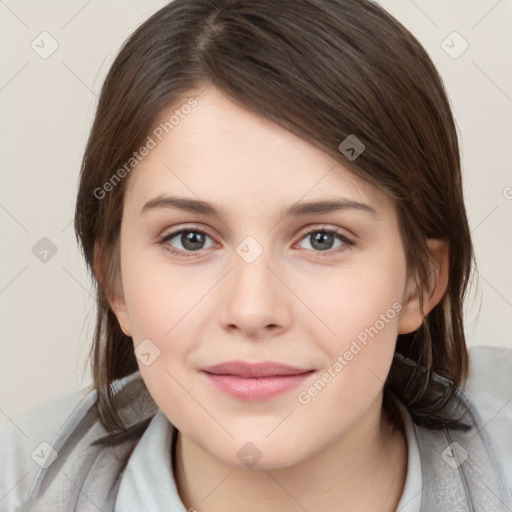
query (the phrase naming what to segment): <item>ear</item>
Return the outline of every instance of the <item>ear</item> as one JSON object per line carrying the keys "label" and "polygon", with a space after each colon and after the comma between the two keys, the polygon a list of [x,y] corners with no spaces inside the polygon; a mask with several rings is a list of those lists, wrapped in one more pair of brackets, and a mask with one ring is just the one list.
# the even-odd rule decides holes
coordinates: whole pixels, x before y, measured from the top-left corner
{"label": "ear", "polygon": [[[120,268],[116,273],[116,283],[109,283],[106,279],[107,274],[98,244],[96,242],[94,250],[94,271],[96,278],[108,301],[111,308],[115,315],[124,334],[130,337],[132,336],[132,332],[120,276],[121,275]],[[120,265],[120,262],[115,263]]]}
{"label": "ear", "polygon": [[407,294],[403,306],[400,317],[398,328],[398,334],[404,334],[411,333],[419,328],[423,322],[424,317],[441,301],[447,290],[449,279],[449,244],[447,240],[435,239],[428,239],[427,243],[433,259],[433,263],[430,286],[426,286],[431,290],[430,294],[425,292],[423,296],[423,316],[421,310],[420,294],[415,281],[412,276],[409,278]]}

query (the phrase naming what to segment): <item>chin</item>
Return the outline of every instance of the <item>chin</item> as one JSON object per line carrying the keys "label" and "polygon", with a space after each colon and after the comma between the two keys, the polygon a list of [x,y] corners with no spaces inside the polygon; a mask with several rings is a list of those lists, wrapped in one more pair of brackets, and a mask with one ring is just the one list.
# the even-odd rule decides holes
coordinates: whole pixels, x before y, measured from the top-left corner
{"label": "chin", "polygon": [[211,454],[225,464],[239,469],[241,468],[257,470],[265,470],[285,468],[295,465],[308,457],[301,442],[299,450],[296,443],[284,444],[283,439],[287,438],[282,436],[273,440],[265,439],[265,435],[251,436],[246,434],[230,441],[228,445],[215,447],[219,449],[209,450]]}

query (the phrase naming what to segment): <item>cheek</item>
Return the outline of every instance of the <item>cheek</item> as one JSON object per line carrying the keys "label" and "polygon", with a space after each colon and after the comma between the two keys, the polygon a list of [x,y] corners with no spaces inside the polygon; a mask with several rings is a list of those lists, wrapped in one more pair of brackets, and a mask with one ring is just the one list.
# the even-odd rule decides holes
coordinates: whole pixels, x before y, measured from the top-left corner
{"label": "cheek", "polygon": [[324,278],[316,276],[314,286],[305,287],[299,292],[305,297],[313,312],[321,319],[323,324],[317,322],[317,336],[321,333],[330,349],[331,356],[345,350],[352,340],[359,339],[363,344],[367,338],[377,338],[394,346],[397,334],[399,314],[402,308],[403,295],[406,282],[406,274],[405,261],[398,255],[388,259],[382,254],[378,257],[369,259],[362,264],[355,265],[351,268],[338,269],[325,274]]}
{"label": "cheek", "polygon": [[[314,382],[300,389],[297,398],[304,418],[327,418],[323,424],[325,436],[335,436],[356,423],[378,397],[386,380],[395,350],[403,288],[405,284],[405,272],[397,264],[394,270],[388,266],[385,271],[375,267],[367,267],[365,272],[347,272],[338,282],[344,285],[329,293],[329,297],[323,299],[323,317],[333,332],[320,336],[311,334],[311,339],[316,339],[317,346],[326,354],[325,364]],[[318,293],[317,304],[321,302]]]}
{"label": "cheek", "polygon": [[139,251],[139,255],[134,251],[131,258],[123,261],[123,286],[132,329],[132,334],[137,362],[141,375],[151,395],[159,407],[166,412],[168,418],[176,425],[181,425],[182,418],[195,417],[197,410],[187,391],[192,391],[187,363],[190,353],[195,350],[200,338],[193,333],[194,318],[202,309],[197,304],[211,286],[207,278],[198,278],[197,273],[193,276],[182,268],[174,268],[154,262],[155,258],[149,256],[149,252]]}
{"label": "cheek", "polygon": [[129,257],[122,260],[123,282],[123,287],[135,344],[146,338],[161,340],[175,338],[176,334],[189,319],[189,314],[194,312],[195,308],[211,286],[207,273],[201,278],[201,272],[196,268],[166,264],[164,254],[154,249],[146,250],[138,248],[134,245]]}
{"label": "cheek", "polygon": [[302,403],[312,402],[311,410],[324,407],[330,408],[330,404],[338,404],[344,407],[332,409],[337,422],[342,420],[341,415],[356,415],[376,397],[387,377],[394,353],[398,331],[398,324],[406,281],[406,270],[405,257],[394,252],[391,243],[388,249],[365,259],[361,264],[349,269],[342,269],[336,272],[337,277],[317,283],[315,294],[309,293],[310,302],[316,305],[318,314],[329,328],[320,325],[322,336],[312,331],[309,336],[317,341],[319,347],[326,356],[321,380],[311,389],[303,389]]}

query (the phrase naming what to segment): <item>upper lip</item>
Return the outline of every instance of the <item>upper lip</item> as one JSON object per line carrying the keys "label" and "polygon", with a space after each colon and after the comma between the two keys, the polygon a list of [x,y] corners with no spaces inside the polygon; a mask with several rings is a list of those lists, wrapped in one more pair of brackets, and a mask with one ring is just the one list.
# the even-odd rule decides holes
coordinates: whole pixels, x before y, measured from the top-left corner
{"label": "upper lip", "polygon": [[252,363],[240,361],[228,361],[223,363],[201,368],[202,371],[212,374],[223,375],[231,375],[250,378],[259,377],[280,376],[295,375],[306,373],[313,370],[295,367],[275,362],[264,362]]}

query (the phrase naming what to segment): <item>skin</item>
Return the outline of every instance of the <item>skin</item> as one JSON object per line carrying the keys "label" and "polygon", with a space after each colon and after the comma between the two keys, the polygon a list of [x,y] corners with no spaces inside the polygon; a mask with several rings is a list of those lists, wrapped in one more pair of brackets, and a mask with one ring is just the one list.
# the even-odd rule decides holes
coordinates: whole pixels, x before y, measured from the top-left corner
{"label": "skin", "polygon": [[[397,334],[414,331],[421,323],[419,298],[408,270],[394,202],[381,190],[353,175],[339,162],[285,130],[233,103],[214,87],[192,92],[199,104],[139,164],[127,183],[121,232],[121,288],[110,303],[124,332],[133,338],[135,347],[148,338],[161,353],[149,366],[139,363],[141,375],[156,403],[179,431],[176,455],[176,483],[185,507],[202,511],[235,510],[394,511],[402,493],[407,467],[407,447],[401,429],[392,429],[382,410],[382,389],[392,361]],[[245,402],[221,393],[198,372],[201,367],[235,359],[251,362],[275,361],[315,371],[302,386],[277,397],[260,402]],[[366,327],[373,326],[396,303],[400,309],[307,405],[296,398],[323,375]],[[227,212],[224,218],[163,207],[140,211],[153,197],[170,195],[210,201]],[[369,205],[376,213],[350,207],[336,212],[281,218],[281,210],[295,203],[340,198]],[[428,242],[436,262],[433,293],[424,299],[426,313],[441,299],[447,284],[447,244],[433,239]],[[180,234],[162,244],[163,237],[182,228],[209,230],[202,249],[181,257],[168,251],[166,247],[186,253]],[[317,249],[308,230],[323,233],[325,229],[338,229],[353,245],[334,237],[328,250]],[[235,250],[248,235],[255,239],[263,251],[256,260],[248,264]],[[250,441],[262,456],[254,466],[245,468],[236,453]],[[156,121],[168,119],[178,102]]]}

